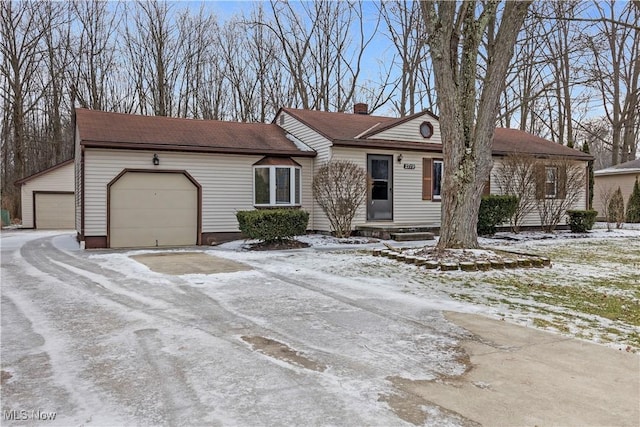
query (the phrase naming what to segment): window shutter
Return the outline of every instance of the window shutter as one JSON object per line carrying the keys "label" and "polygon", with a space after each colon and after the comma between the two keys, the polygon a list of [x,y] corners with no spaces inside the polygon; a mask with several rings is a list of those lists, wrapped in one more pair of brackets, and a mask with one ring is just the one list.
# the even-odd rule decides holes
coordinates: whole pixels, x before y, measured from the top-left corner
{"label": "window shutter", "polygon": [[535,180],[536,190],[535,188],[536,199],[544,199],[546,194],[545,189],[546,175],[545,164],[536,164],[535,167]]}
{"label": "window shutter", "polygon": [[422,185],[422,200],[432,200],[432,158],[423,158],[422,167],[422,176],[423,180]]}
{"label": "window shutter", "polygon": [[566,199],[567,173],[566,165],[562,165],[557,168],[558,169],[557,188],[557,193],[556,197],[559,199]]}

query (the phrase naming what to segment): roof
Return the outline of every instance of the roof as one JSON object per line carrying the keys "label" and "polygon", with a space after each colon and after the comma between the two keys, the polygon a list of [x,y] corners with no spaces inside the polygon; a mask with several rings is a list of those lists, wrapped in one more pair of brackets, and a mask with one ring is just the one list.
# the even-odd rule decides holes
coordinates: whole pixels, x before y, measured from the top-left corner
{"label": "roof", "polygon": [[[438,119],[432,112],[424,111],[401,118],[343,113],[327,112],[286,108],[280,109],[296,118],[327,138],[336,146],[344,146],[370,148],[395,149],[418,151],[443,151],[440,144],[392,140],[366,139],[371,136],[422,115],[428,114]],[[493,154],[499,156],[515,153],[528,154],[538,156],[566,157],[586,161],[594,159],[590,155],[517,129],[501,128],[496,128],[493,143]]]}
{"label": "roof", "polygon": [[607,175],[627,174],[634,173],[640,173],[640,157],[639,159],[633,160],[616,165],[612,166],[608,168],[599,170],[594,172],[594,175],[598,176]]}
{"label": "roof", "polygon": [[22,185],[34,179],[42,176],[49,173],[68,165],[72,164],[75,160],[72,158],[43,170],[21,179],[14,182],[15,185]]}
{"label": "roof", "polygon": [[521,130],[508,128],[496,128],[492,147],[493,155],[502,156],[515,153],[539,156],[544,156],[565,157],[580,160],[588,161],[594,159],[591,155],[575,149],[556,143]]}
{"label": "roof", "polygon": [[78,108],[75,112],[75,120],[80,139],[80,144],[87,147],[130,149],[227,153],[232,154],[252,154],[314,157],[316,153],[312,150],[300,150],[282,128],[268,124],[174,118],[155,116],[145,116],[107,112]]}

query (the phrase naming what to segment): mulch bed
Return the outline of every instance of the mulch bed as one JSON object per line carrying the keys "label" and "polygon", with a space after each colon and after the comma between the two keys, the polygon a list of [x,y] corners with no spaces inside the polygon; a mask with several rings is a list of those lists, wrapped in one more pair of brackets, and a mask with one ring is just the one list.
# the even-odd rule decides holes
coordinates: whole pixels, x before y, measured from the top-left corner
{"label": "mulch bed", "polygon": [[273,250],[279,250],[296,249],[309,247],[310,245],[306,243],[293,239],[286,240],[271,242],[260,242],[252,244],[247,246],[247,249],[252,250],[258,251]]}

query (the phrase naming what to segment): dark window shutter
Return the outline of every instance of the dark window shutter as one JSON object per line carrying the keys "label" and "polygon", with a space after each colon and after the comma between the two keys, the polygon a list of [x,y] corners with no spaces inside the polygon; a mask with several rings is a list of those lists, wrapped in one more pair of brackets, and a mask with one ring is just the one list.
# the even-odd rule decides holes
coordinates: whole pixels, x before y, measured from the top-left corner
{"label": "dark window shutter", "polygon": [[556,197],[559,199],[566,199],[567,174],[566,165],[562,165],[557,168],[558,172],[557,183],[557,193]]}
{"label": "dark window shutter", "polygon": [[536,190],[535,188],[536,199],[544,199],[546,193],[545,189],[546,177],[546,170],[544,164],[539,164],[535,166],[535,178]]}
{"label": "dark window shutter", "polygon": [[422,180],[423,178],[422,187],[422,200],[432,200],[432,158],[423,158],[422,167]]}

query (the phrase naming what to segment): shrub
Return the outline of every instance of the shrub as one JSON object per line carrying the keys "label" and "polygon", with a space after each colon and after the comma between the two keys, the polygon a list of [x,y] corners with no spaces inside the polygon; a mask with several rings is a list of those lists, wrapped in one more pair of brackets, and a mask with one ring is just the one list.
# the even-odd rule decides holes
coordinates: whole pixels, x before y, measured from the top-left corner
{"label": "shrub", "polygon": [[638,178],[636,178],[633,190],[628,200],[627,207],[626,218],[626,222],[631,223],[640,223],[640,184]]}
{"label": "shrub", "polygon": [[236,213],[240,231],[249,238],[256,239],[266,242],[272,242],[286,240],[298,235],[305,234],[307,227],[309,217],[309,213],[305,211],[297,209],[266,209],[262,210],[240,211]]}
{"label": "shrub", "polygon": [[477,226],[478,234],[483,235],[495,233],[497,224],[506,222],[516,211],[519,202],[518,197],[510,195],[490,195],[482,197],[478,217],[478,222]]}
{"label": "shrub", "polygon": [[625,219],[624,200],[620,187],[613,193],[613,194],[610,200],[608,208],[609,214],[608,222],[616,223],[616,228],[620,228]]}
{"label": "shrub", "polygon": [[598,212],[594,210],[568,210],[567,213],[569,218],[568,222],[570,229],[573,233],[583,233],[589,230],[591,230],[595,222]]}
{"label": "shrub", "polygon": [[313,182],[313,196],[329,220],[332,229],[337,237],[348,237],[351,233],[351,225],[359,207],[363,204],[367,196],[367,187],[368,183],[367,172],[353,162],[345,161],[330,161],[319,169],[315,175]]}

